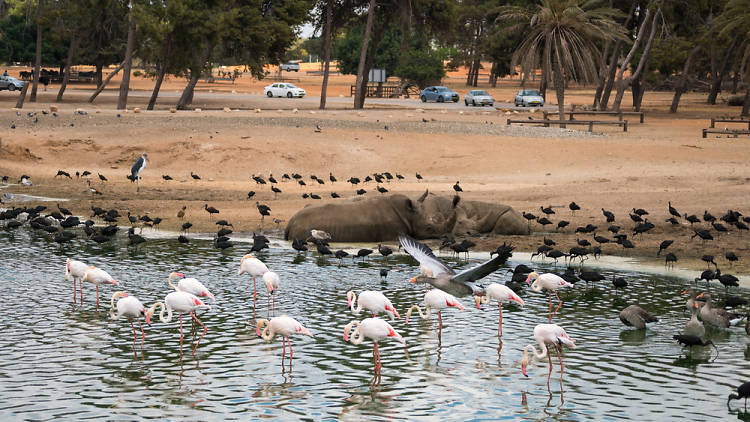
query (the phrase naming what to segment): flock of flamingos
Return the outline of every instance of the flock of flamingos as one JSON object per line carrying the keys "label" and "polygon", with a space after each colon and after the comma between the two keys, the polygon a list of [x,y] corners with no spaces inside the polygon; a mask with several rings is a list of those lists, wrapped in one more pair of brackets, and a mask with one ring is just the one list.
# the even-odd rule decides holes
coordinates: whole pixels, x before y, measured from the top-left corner
{"label": "flock of flamingos", "polygon": [[[456,297],[438,287],[451,291],[465,291],[473,293],[477,308],[493,299],[497,301],[500,309],[498,336],[502,336],[502,302],[514,302],[523,307],[524,301],[509,288],[502,284],[492,283],[485,287],[477,285],[476,281],[500,267],[509,257],[510,252],[470,269],[457,274],[436,257],[427,246],[404,235],[400,239],[405,251],[420,262],[421,275],[411,279],[411,282],[424,282],[435,286],[424,294],[424,310],[418,305],[411,306],[406,315],[407,324],[414,310],[421,318],[428,319],[435,310],[439,324],[438,337],[442,331],[442,311],[450,308],[465,309]],[[215,300],[214,296],[206,286],[195,278],[186,278],[183,273],[173,272],[168,277],[168,284],[175,290],[166,295],[163,302],[157,302],[148,308],[135,296],[121,290],[112,294],[110,314],[112,319],[127,318],[133,331],[133,353],[137,359],[136,344],[139,336],[133,323],[137,322],[140,330],[141,356],[145,337],[141,318],[148,326],[157,311],[162,322],[169,323],[177,312],[180,326],[180,353],[182,354],[183,342],[182,313],[186,314],[204,329],[192,351],[193,356],[208,328],[196,315],[197,311],[211,308],[204,300]],[[343,339],[359,346],[367,338],[373,342],[374,375],[379,379],[381,368],[378,341],[393,339],[405,344],[405,339],[386,321],[375,315],[385,313],[392,319],[401,317],[388,298],[380,291],[363,291],[358,295],[351,291],[347,293],[348,306],[355,316],[365,310],[373,315],[360,321],[355,320],[344,326]],[[560,306],[552,313],[550,296],[549,324],[538,324],[533,331],[541,352],[532,344],[525,346],[521,371],[527,376],[526,369],[529,362],[529,350],[538,359],[548,358],[550,362],[549,380],[552,370],[549,348],[553,347],[557,350],[563,374],[562,347],[575,347],[575,341],[568,336],[563,328],[550,322]],[[269,342],[278,334],[282,339],[282,362],[285,356],[286,344],[289,344],[290,360],[293,356],[290,335],[314,335],[295,319],[286,314],[268,319],[256,320],[256,334]],[[82,282],[95,284],[98,305],[100,284],[118,285],[117,281],[105,271],[77,260],[67,259],[65,272],[66,280],[73,280],[73,301],[75,305],[77,291],[83,304]],[[248,254],[241,258],[237,275],[247,274],[253,278],[254,298],[257,294],[256,279],[262,278],[270,298],[279,287],[280,277],[257,258]],[[550,295],[560,288],[573,286],[555,274],[539,274],[531,272],[526,279],[534,291],[548,290]]]}

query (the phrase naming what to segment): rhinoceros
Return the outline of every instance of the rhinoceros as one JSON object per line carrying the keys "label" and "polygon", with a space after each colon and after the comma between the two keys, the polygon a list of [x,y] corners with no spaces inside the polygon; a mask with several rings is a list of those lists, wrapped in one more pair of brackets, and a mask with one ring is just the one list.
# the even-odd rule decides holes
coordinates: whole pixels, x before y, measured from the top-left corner
{"label": "rhinoceros", "polygon": [[477,201],[458,200],[425,192],[420,198],[413,199],[401,194],[395,194],[364,199],[359,198],[317,206],[305,207],[290,218],[285,231],[286,240],[294,238],[303,239],[309,237],[311,229],[322,230],[330,234],[333,241],[346,242],[376,242],[394,240],[402,233],[418,239],[436,238],[450,233],[456,235],[487,233],[511,235],[529,234],[529,228],[522,216],[510,206]]}

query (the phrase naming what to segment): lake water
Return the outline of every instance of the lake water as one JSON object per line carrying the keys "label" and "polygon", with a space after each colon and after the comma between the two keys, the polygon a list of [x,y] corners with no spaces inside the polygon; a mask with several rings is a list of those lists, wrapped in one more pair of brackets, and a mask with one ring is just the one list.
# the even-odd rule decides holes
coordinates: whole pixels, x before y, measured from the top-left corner
{"label": "lake water", "polygon": [[[533,326],[547,322],[547,296],[526,290],[522,295],[527,307],[505,306],[502,348],[497,340],[497,304],[477,310],[469,298],[462,298],[466,311],[444,311],[442,341],[438,345],[436,315],[429,321],[416,319],[405,325],[403,316],[410,305],[422,302],[424,287],[406,282],[419,271],[409,257],[371,257],[365,264],[299,255],[290,250],[276,249],[257,255],[281,276],[282,284],[276,301],[277,311],[295,317],[315,334],[315,338],[293,336],[294,358],[292,367],[282,366],[280,337],[268,343],[255,336],[254,319],[267,317],[266,294],[262,281],[255,308],[252,301],[252,280],[236,274],[240,257],[250,248],[240,243],[225,253],[212,248],[209,241],[194,241],[185,247],[174,240],[151,240],[137,249],[127,247],[125,238],[104,247],[77,239],[62,248],[40,233],[0,230],[0,278],[3,288],[2,334],[0,338],[0,418],[131,420],[135,418],[214,420],[265,418],[328,420],[394,419],[503,420],[723,420],[748,417],[737,410],[741,402],[726,406],[727,395],[750,377],[750,340],[741,327],[709,334],[719,349],[697,348],[689,355],[671,339],[688,321],[681,292],[688,281],[634,272],[619,272],[631,285],[616,296],[607,281],[587,291],[583,282],[561,296],[564,303],[554,322],[564,327],[579,347],[565,351],[566,372],[561,386],[557,359],[548,391],[546,360],[529,365],[529,379],[519,372],[523,346],[533,342]],[[115,286],[102,286],[100,309],[96,311],[93,285],[84,285],[84,306],[71,306],[72,283],[64,280],[65,257],[72,257],[105,269],[148,306],[170,293],[165,277],[173,270],[202,280],[216,296],[217,304],[199,315],[209,329],[194,358],[190,353],[191,336],[180,360],[178,322],[156,322],[146,329],[145,359],[133,359],[132,332],[126,320],[110,321],[107,308]],[[342,327],[355,318],[346,307],[346,291],[383,290],[403,317],[392,324],[407,341],[409,359],[398,342],[381,342],[382,376],[380,385],[372,385],[372,346],[368,339],[360,347],[342,341]],[[637,304],[658,315],[661,321],[645,332],[623,327],[617,313],[628,304]],[[510,277],[503,270],[488,277],[488,281],[503,281]],[[377,272],[384,266],[391,270],[386,281],[381,281]],[[715,286],[715,296],[724,292]]]}

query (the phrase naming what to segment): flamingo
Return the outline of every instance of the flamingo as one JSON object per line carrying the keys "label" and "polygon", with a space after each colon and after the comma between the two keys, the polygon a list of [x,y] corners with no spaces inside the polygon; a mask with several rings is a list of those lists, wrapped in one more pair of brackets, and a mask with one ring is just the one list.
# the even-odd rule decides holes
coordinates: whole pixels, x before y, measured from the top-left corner
{"label": "flamingo", "polygon": [[388,298],[378,291],[362,291],[358,298],[354,291],[348,291],[347,296],[348,306],[354,315],[359,315],[363,308],[372,312],[373,318],[377,313],[384,312],[389,314],[391,321],[400,317],[400,316]]}
{"label": "flamingo", "polygon": [[[557,313],[562,304],[562,302],[557,294],[557,290],[564,287],[572,288],[573,284],[569,283],[559,276],[551,273],[545,273],[540,275],[535,272],[531,272],[527,277],[526,282],[528,285],[532,279],[535,280],[531,285],[531,289],[536,292],[541,292],[543,289],[548,290],[549,298],[549,322],[551,322],[553,315]],[[553,291],[557,299],[558,305],[554,313],[551,311],[552,305],[551,298]]]}
{"label": "flamingo", "polygon": [[272,310],[275,310],[275,292],[279,289],[280,283],[280,278],[275,272],[269,271],[264,273],[262,277],[266,287],[269,294],[268,296],[273,298],[273,305]]}
{"label": "flamingo", "polygon": [[460,310],[465,309],[462,305],[454,296],[439,289],[433,289],[424,294],[424,301],[426,309],[426,313],[423,313],[421,308],[417,305],[413,305],[407,312],[406,317],[406,323],[408,323],[412,312],[415,308],[418,312],[420,317],[427,320],[430,317],[432,309],[437,310],[439,325],[439,329],[438,338],[441,339],[442,327],[442,321],[441,310],[450,307],[456,307]]}
{"label": "flamingo", "polygon": [[238,271],[238,275],[242,275],[244,273],[248,273],[253,277],[254,287],[254,300],[257,295],[256,282],[256,277],[262,276],[264,274],[269,271],[268,267],[262,262],[250,254],[241,257],[240,267]]}
{"label": "flamingo", "polygon": [[80,282],[84,281],[92,283],[96,285],[96,294],[97,298],[96,305],[98,311],[99,299],[99,285],[103,283],[108,284],[119,285],[117,281],[110,275],[106,272],[94,266],[89,266]]}
{"label": "flamingo", "polygon": [[[382,367],[380,357],[378,342],[387,338],[394,338],[402,343],[406,347],[405,341],[401,335],[395,331],[389,323],[382,319],[375,317],[365,319],[360,322],[355,320],[345,326],[343,337],[344,341],[351,341],[352,344],[361,345],[365,337],[371,339],[374,345],[373,348],[374,370],[375,376],[379,375]],[[349,334],[353,326],[355,328],[350,338]]]}
{"label": "flamingo", "polygon": [[[178,291],[167,294],[164,302],[157,302],[148,309],[146,313],[146,322],[148,325],[158,306],[162,309],[159,315],[161,321],[167,323],[171,322],[172,318],[173,312],[179,313],[180,329],[180,353],[182,356],[182,347],[184,338],[182,324],[182,313],[189,313],[194,320],[203,327],[203,332],[197,342],[192,352],[193,357],[201,340],[207,332],[207,328],[204,323],[199,320],[194,312],[200,309],[210,309],[210,306],[194,295],[186,292]],[[164,317],[165,309],[168,313],[168,317]]]}
{"label": "flamingo", "polygon": [[[200,281],[194,278],[185,278],[184,274],[179,272],[171,272],[168,278],[168,284],[177,291],[187,292],[198,297],[208,297],[215,303],[215,297]],[[182,278],[176,286],[172,283],[173,279],[178,277]]]}
{"label": "flamingo", "polygon": [[538,359],[548,358],[549,364],[548,383],[551,376],[552,368],[552,363],[548,345],[552,344],[557,350],[561,368],[560,378],[562,383],[562,378],[564,369],[564,365],[562,359],[562,346],[575,347],[575,341],[569,337],[563,328],[555,324],[538,324],[534,329],[534,337],[542,350],[538,353],[534,344],[529,344],[523,349],[522,372],[524,376],[528,377],[526,369],[529,362],[529,358],[528,353],[529,349],[533,352],[533,356]]}
{"label": "flamingo", "polygon": [[[89,267],[88,265],[80,261],[68,259],[67,257],[66,262],[66,266],[65,277],[67,281],[72,277],[74,285],[73,298],[73,303],[75,306],[76,286],[76,280],[81,281]],[[80,293],[81,305],[83,301],[82,296],[82,281],[80,286]]]}
{"label": "flamingo", "polygon": [[498,337],[502,336],[502,303],[505,302],[512,301],[517,303],[521,306],[525,305],[524,301],[518,296],[507,286],[496,283],[491,283],[485,290],[486,296],[475,296],[475,300],[477,309],[481,309],[480,303],[487,303],[492,299],[497,300],[499,309]]}
{"label": "flamingo", "polygon": [[282,337],[282,363],[284,358],[286,342],[289,343],[290,353],[290,363],[293,356],[293,352],[289,336],[293,334],[300,334],[314,337],[312,333],[300,323],[296,320],[286,315],[271,318],[271,320],[261,319],[256,321],[256,334],[266,341],[271,341],[277,333]]}
{"label": "flamingo", "polygon": [[[133,318],[138,319],[139,327],[141,331],[141,351],[143,357],[143,343],[145,339],[145,335],[140,320],[140,316],[146,313],[146,309],[140,301],[134,296],[129,295],[123,291],[118,291],[113,294],[111,301],[110,315],[111,319],[118,319],[123,315],[127,317],[131,325],[134,334],[133,347],[134,357],[138,358],[135,349],[135,344],[138,337],[133,324]],[[117,306],[116,304],[117,313],[115,313],[115,300],[117,300]]]}

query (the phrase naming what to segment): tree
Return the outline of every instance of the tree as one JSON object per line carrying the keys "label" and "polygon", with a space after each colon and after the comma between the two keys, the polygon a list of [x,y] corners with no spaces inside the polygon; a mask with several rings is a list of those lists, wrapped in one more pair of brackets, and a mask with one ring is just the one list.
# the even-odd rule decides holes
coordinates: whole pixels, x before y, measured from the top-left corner
{"label": "tree", "polygon": [[512,58],[512,68],[519,64],[524,78],[537,69],[542,68],[544,81],[553,82],[557,96],[560,121],[564,120],[564,80],[566,76],[575,80],[591,81],[596,77],[601,61],[600,52],[595,42],[620,39],[624,38],[624,31],[613,19],[619,14],[615,9],[597,7],[598,3],[579,0],[541,0],[540,5],[533,11],[518,7],[504,7],[499,18],[504,21],[518,23],[508,29],[512,31],[515,26],[530,25],[521,45],[515,51]]}
{"label": "tree", "polygon": [[417,84],[420,89],[423,89],[429,85],[438,84],[441,79],[447,74],[443,62],[444,56],[438,51],[429,49],[427,50],[411,50],[407,53],[407,57],[402,61],[394,73],[404,80]]}
{"label": "tree", "polygon": [[131,72],[133,53],[135,41],[136,23],[135,18],[133,15],[133,9],[135,6],[131,0],[129,18],[129,25],[123,71],[123,75],[120,86],[117,107],[118,110],[125,109],[127,105],[127,101]]}
{"label": "tree", "polygon": [[370,0],[370,3],[367,16],[367,21],[361,47],[357,71],[357,76],[355,84],[354,109],[358,109],[361,108],[364,101],[366,84],[365,76],[364,74],[365,64],[367,57],[368,45],[370,41],[376,6],[377,6],[376,0]]}
{"label": "tree", "polygon": [[[750,31],[750,0],[729,0],[724,10],[717,20],[717,27],[723,28],[720,34],[742,33],[747,35]],[[750,66],[743,70],[741,64],[738,70],[743,71],[747,80],[747,86],[741,116],[747,116],[750,112]],[[747,53],[742,61],[743,65],[747,63]]]}
{"label": "tree", "polygon": [[36,46],[35,63],[32,89],[29,101],[32,102],[36,102],[36,98],[41,69],[42,49],[42,20],[43,0],[37,0],[37,7],[35,19],[36,25]]}
{"label": "tree", "polygon": [[334,3],[333,0],[326,0],[326,18],[324,36],[323,61],[324,61],[323,79],[321,87],[321,96],[319,105],[319,109],[325,109],[327,96],[327,87],[330,69],[331,49],[332,28],[333,22],[333,7]]}
{"label": "tree", "polygon": [[[645,16],[631,49],[619,68],[616,84],[617,89],[615,99],[613,103],[613,110],[619,111],[623,96],[626,88],[639,78],[644,69],[645,65],[648,60],[649,56],[657,30],[658,17],[662,10],[658,8],[656,13],[653,13],[651,9],[646,10]],[[623,74],[628,68],[639,46],[647,35],[648,37],[646,43],[637,66],[626,79]],[[645,29],[649,29],[647,34]]]}

